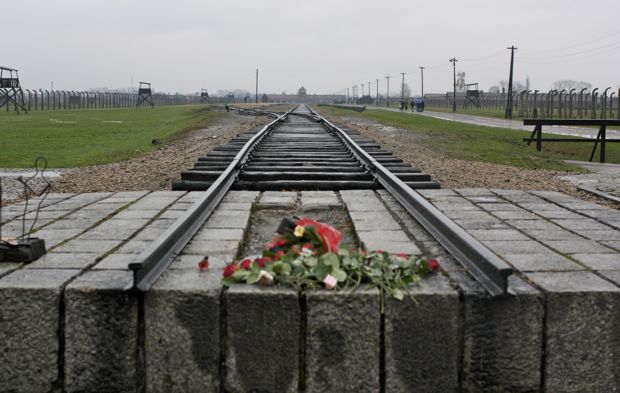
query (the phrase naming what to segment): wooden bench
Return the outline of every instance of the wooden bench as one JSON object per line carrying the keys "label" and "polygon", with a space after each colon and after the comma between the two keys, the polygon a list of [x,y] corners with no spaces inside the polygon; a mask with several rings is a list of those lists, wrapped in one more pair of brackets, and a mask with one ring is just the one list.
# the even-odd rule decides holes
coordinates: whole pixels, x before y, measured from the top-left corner
{"label": "wooden bench", "polygon": [[[527,142],[528,146],[534,141],[536,141],[536,149],[541,152],[542,142],[577,142],[581,143],[594,141],[594,146],[589,161],[592,161],[598,145],[600,141],[600,162],[605,163],[605,147],[607,142],[620,142],[620,139],[608,139],[606,136],[606,130],[608,126],[620,126],[620,120],[612,119],[524,119],[522,124],[535,126],[534,130],[529,138],[523,138],[523,142]],[[594,140],[586,138],[542,138],[542,126],[596,126],[600,128],[597,136]]]}

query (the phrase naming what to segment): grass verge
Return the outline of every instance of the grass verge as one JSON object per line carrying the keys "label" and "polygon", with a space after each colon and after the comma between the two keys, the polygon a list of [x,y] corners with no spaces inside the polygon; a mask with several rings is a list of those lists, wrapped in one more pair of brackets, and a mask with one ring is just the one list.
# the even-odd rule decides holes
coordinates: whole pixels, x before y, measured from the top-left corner
{"label": "grass verge", "polygon": [[[448,157],[473,161],[487,162],[531,169],[544,169],[562,171],[583,171],[577,167],[564,163],[563,160],[574,160],[587,161],[594,143],[543,143],[542,152],[536,151],[534,144],[527,146],[521,139],[530,136],[530,132],[488,127],[436,119],[430,117],[372,109],[359,113],[343,109],[320,107],[323,113],[335,116],[358,117],[373,120],[385,125],[408,130],[416,134],[416,140],[421,145]],[[607,145],[607,162],[620,164],[620,145],[611,143]],[[566,136],[553,135],[553,137],[562,138]],[[544,134],[549,137],[553,134]]]}
{"label": "grass verge", "polygon": [[188,131],[205,127],[222,114],[205,105],[193,105],[191,106],[166,106],[151,108],[96,109],[53,111],[33,111],[26,115],[0,111],[0,167],[9,168],[24,168],[31,167],[38,156],[46,157],[51,168],[77,167],[121,161],[144,154],[156,148],[152,141],[157,138],[163,143],[168,142]]}

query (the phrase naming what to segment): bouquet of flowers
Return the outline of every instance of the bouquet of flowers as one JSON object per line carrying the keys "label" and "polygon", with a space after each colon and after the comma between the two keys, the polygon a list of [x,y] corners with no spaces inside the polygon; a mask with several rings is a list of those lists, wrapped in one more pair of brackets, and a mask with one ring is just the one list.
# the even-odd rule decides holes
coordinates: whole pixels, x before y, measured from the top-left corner
{"label": "bouquet of flowers", "polygon": [[380,250],[368,251],[364,248],[350,248],[340,245],[341,236],[340,232],[328,225],[314,221],[308,218],[303,218],[295,221],[287,219],[282,220],[275,236],[266,244],[261,256],[246,259],[226,266],[223,273],[222,283],[228,286],[234,283],[269,285],[277,284],[296,288],[302,292],[311,289],[322,287],[329,289],[355,289],[363,284],[373,286],[397,299],[402,300],[406,294],[411,295],[408,290],[409,285],[418,281],[424,276],[439,269],[438,261],[414,255],[400,254],[391,254]]}

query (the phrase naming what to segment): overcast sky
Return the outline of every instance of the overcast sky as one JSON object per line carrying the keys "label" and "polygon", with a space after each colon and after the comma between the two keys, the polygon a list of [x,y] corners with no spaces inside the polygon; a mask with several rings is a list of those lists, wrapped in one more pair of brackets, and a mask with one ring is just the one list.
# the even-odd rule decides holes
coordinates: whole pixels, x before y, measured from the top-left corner
{"label": "overcast sky", "polygon": [[332,93],[357,84],[372,82],[373,94],[378,78],[380,93],[386,90],[385,76],[391,76],[390,89],[398,89],[401,71],[415,94],[420,90],[420,66],[424,66],[424,92],[443,93],[452,89],[452,70],[449,58],[457,57],[457,72],[466,72],[466,83],[478,82],[484,90],[508,77],[510,44],[518,47],[515,58],[515,79],[522,82],[529,75],[532,89],[548,90],[557,79],[584,80],[601,89],[620,86],[620,27],[617,20],[620,10],[620,0],[522,0],[509,2],[502,0],[384,0],[252,0],[242,1],[218,0],[4,0],[0,9],[1,65],[19,69],[23,88],[49,88],[52,80],[56,89],[119,88],[149,80],[157,91],[192,93],[206,87],[211,93],[221,89],[243,89],[253,92],[257,67],[260,74],[259,91],[269,93],[295,93],[302,84],[310,93]]}

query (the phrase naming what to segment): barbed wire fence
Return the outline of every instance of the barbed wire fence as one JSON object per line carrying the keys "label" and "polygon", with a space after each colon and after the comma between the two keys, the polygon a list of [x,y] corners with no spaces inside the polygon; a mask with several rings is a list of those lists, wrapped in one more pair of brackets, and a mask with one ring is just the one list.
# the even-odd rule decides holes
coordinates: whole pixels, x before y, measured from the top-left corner
{"label": "barbed wire fence", "polygon": [[[601,94],[600,89],[596,88],[591,90],[583,89],[559,90],[551,90],[547,92],[533,91],[522,91],[513,93],[513,109],[519,117],[569,119],[620,119],[620,89],[616,92],[608,88],[604,89]],[[468,97],[466,92],[457,92],[456,97],[456,110],[471,109],[490,109],[505,110],[508,98],[508,93],[488,93],[480,92],[475,103]],[[452,91],[444,94],[425,94],[424,99],[426,108],[433,108],[452,109],[454,100]]]}

